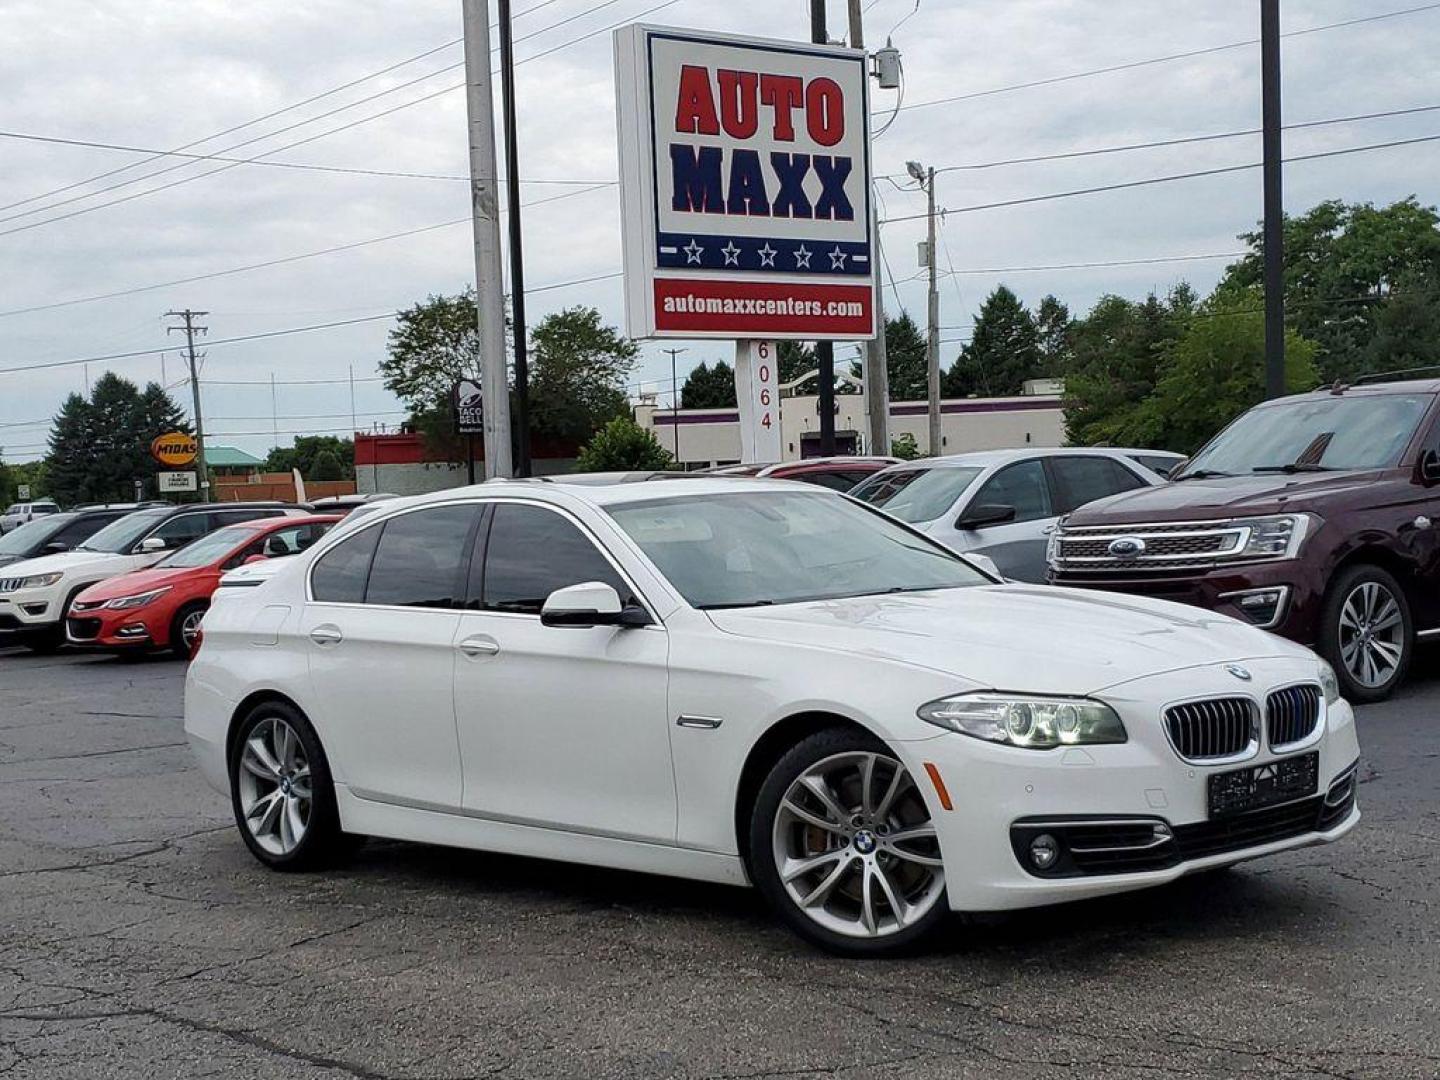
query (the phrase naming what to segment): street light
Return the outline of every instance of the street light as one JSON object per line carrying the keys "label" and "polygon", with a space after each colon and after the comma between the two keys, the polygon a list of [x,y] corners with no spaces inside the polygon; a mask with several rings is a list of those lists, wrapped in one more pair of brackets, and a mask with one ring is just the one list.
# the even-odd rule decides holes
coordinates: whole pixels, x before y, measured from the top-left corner
{"label": "street light", "polygon": [[926,173],[924,167],[918,162],[909,160],[906,164],[907,171],[912,178],[923,184],[926,179]]}

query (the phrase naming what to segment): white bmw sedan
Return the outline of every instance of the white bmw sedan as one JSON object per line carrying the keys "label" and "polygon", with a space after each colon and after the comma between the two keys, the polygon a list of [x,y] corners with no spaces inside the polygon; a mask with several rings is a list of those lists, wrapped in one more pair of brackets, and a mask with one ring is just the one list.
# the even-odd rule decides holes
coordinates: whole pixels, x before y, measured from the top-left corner
{"label": "white bmw sedan", "polygon": [[340,529],[257,587],[218,592],[187,682],[186,731],[208,781],[230,796],[240,835],[257,858],[277,870],[320,866],[365,834],[757,886],[795,931],[831,950],[867,956],[914,946],[954,911],[1011,909],[1099,896],[1342,836],[1357,824],[1355,720],[1327,665],[1308,650],[1220,615],[1149,599],[1003,583],[922,534],[846,497],[781,481],[693,479],[667,483],[500,482],[385,504],[353,527]]}

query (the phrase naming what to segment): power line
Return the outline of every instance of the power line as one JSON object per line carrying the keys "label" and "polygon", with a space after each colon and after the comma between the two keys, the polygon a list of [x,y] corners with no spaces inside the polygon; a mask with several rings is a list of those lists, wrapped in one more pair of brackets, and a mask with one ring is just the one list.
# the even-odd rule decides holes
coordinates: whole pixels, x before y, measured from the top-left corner
{"label": "power line", "polygon": [[[1107,66],[1085,71],[1035,80],[924,101],[903,104],[898,111],[905,111],[972,100],[1022,90],[1048,86],[1218,53],[1253,46],[1260,43],[1259,37],[1185,52]],[[1428,3],[1423,5],[1287,32],[1281,37],[1292,38],[1422,13],[1440,8],[1440,3]]]}

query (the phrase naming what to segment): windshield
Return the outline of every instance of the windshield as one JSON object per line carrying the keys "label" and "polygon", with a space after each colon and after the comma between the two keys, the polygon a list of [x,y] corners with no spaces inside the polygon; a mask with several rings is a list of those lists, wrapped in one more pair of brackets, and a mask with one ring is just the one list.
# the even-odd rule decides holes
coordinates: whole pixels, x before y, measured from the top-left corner
{"label": "windshield", "polygon": [[947,550],[840,496],[819,492],[743,492],[646,501],[609,508],[609,513],[691,605],[701,609],[752,606],[981,585],[990,581]]}
{"label": "windshield", "polygon": [[946,513],[983,470],[977,467],[942,467],[885,472],[867,480],[850,492],[851,496],[885,510],[888,514],[910,523],[929,522]]}
{"label": "windshield", "polygon": [[21,526],[0,538],[0,555],[14,555],[25,554],[41,546],[52,536],[60,531],[75,515],[71,514],[49,515],[43,520],[36,520]]}
{"label": "windshield", "polygon": [[133,513],[125,516],[98,531],[75,550],[115,554],[126,552],[151,529],[162,521],[170,512],[169,507]]}
{"label": "windshield", "polygon": [[204,566],[221,560],[238,547],[257,538],[259,533],[256,529],[238,526],[233,526],[221,529],[193,542],[157,563],[157,568],[191,568]]}
{"label": "windshield", "polygon": [[1300,399],[1252,409],[1217,436],[1189,462],[1179,479],[1192,475],[1246,475],[1258,471],[1371,469],[1395,466],[1433,399],[1430,395],[1384,394]]}

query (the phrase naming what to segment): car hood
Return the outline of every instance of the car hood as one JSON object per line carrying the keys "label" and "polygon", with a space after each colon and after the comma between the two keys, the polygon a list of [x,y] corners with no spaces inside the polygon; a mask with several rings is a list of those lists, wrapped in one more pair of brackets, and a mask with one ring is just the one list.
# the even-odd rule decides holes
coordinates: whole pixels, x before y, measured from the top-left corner
{"label": "car hood", "polygon": [[6,567],[6,576],[23,577],[36,576],[50,573],[101,570],[112,568],[123,569],[131,564],[131,556],[94,552],[72,551],[39,557],[11,564]]}
{"label": "car hood", "polygon": [[1068,516],[1067,524],[1078,526],[1140,523],[1180,520],[1205,520],[1286,512],[1296,512],[1314,508],[1332,498],[1341,498],[1372,484],[1384,474],[1373,470],[1332,473],[1280,474],[1188,480],[1123,493],[1087,504]]}
{"label": "car hood", "polygon": [[170,568],[141,570],[112,577],[89,587],[81,596],[85,601],[106,600],[141,594],[168,585],[173,585],[209,568]]}
{"label": "car hood", "polygon": [[1230,618],[1170,602],[1104,592],[1011,584],[906,594],[874,596],[707,612],[716,626],[727,633],[789,645],[801,645],[910,664],[954,675],[980,689],[1083,695],[1135,679],[1191,667],[1265,657],[1307,657],[1310,651]]}

